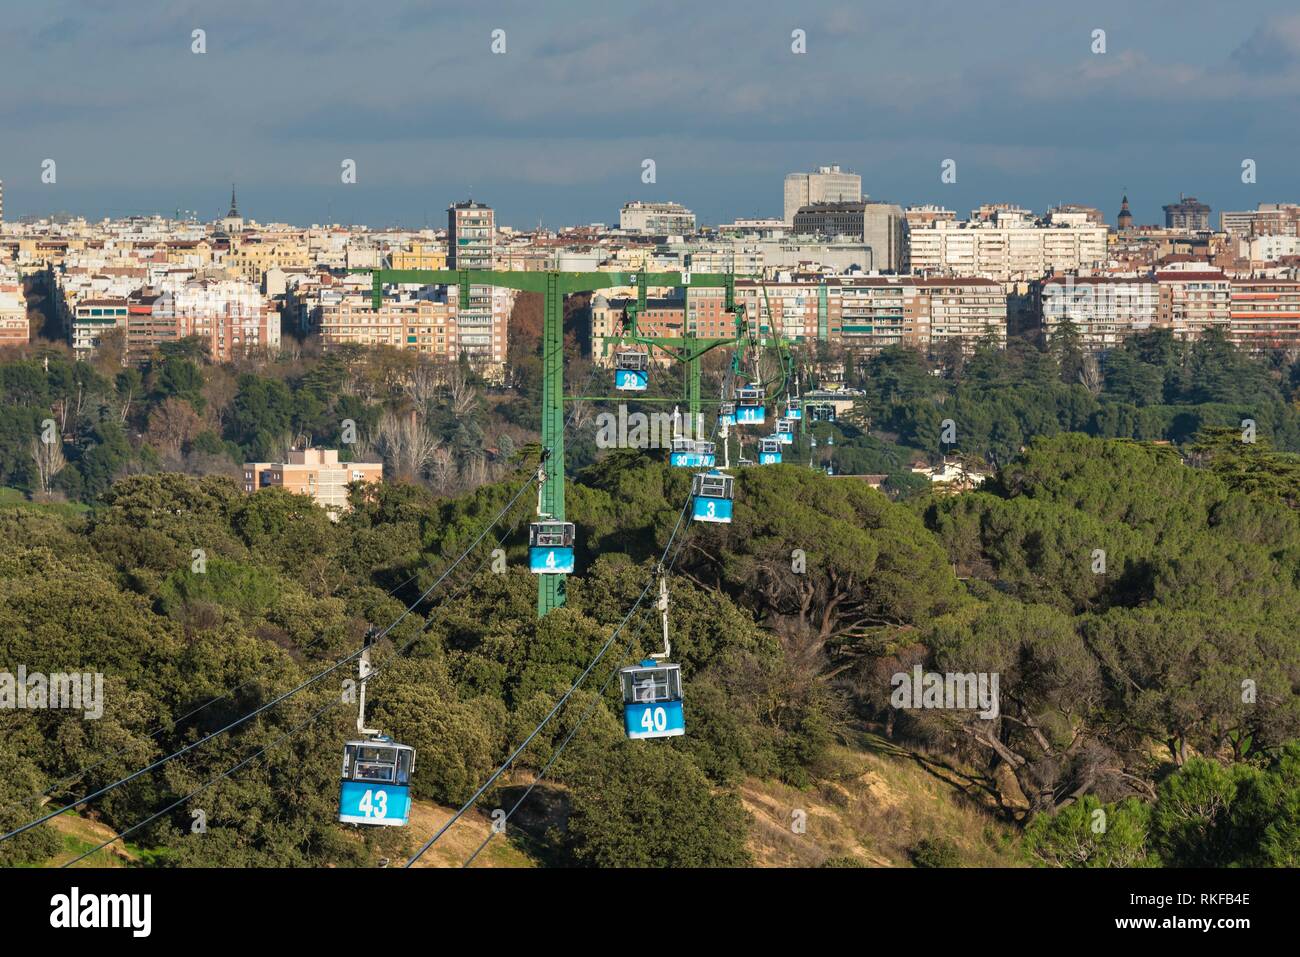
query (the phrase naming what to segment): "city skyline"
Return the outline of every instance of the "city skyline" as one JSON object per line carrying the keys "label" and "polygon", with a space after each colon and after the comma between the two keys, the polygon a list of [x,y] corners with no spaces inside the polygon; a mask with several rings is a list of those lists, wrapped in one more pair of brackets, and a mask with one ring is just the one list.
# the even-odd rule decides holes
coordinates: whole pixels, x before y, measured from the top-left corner
{"label": "city skyline", "polygon": [[[1126,192],[1137,223],[1160,223],[1161,207],[1186,192],[1220,212],[1300,197],[1300,177],[1286,160],[1297,144],[1294,93],[1300,90],[1300,19],[1280,3],[1258,4],[1247,16],[1209,4],[1091,5],[1084,11],[1052,10],[1017,1],[986,9],[941,2],[919,10],[769,4],[762,16],[738,17],[742,5],[660,5],[617,11],[578,2],[561,18],[513,1],[482,10],[427,9],[415,3],[367,12],[366,32],[293,1],[265,10],[246,2],[214,10],[159,5],[144,29],[99,4],[70,1],[14,12],[0,46],[0,163],[8,218],[66,212],[91,218],[195,210],[201,219],[219,218],[234,180],[244,213],[261,221],[440,227],[448,204],[471,196],[492,204],[502,224],[522,228],[616,221],[623,202],[680,201],[707,224],[781,213],[781,182],[787,172],[836,163],[859,174],[871,199],[910,205],[934,203],[962,212],[986,202],[1011,202],[1041,211],[1061,201],[1097,206],[1112,221]],[[997,25],[1002,45],[967,43],[976,23]],[[41,183],[41,163],[56,159],[57,182]],[[1257,162],[1257,183],[1241,182],[1242,160]],[[356,183],[341,183],[340,163],[356,161]],[[945,158],[957,163],[956,183],[939,181]],[[656,183],[642,183],[642,161],[655,159]],[[805,31],[807,53],[791,52],[793,30]],[[204,29],[204,54],[191,53],[193,30]],[[504,54],[491,52],[493,30],[504,30]],[[1092,53],[1097,29],[1106,30],[1106,53]]]}

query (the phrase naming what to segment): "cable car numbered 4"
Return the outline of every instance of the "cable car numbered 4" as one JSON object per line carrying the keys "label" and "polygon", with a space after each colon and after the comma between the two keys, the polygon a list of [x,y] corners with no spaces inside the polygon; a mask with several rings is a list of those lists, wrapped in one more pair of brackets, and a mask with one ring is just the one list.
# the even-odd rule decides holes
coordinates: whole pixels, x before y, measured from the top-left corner
{"label": "cable car numbered 4", "polygon": [[365,706],[367,681],[372,672],[370,664],[370,649],[375,639],[375,629],[367,631],[359,663],[357,739],[345,742],[340,787],[338,818],[340,822],[360,825],[403,826],[408,823],[411,803],[410,782],[414,767],[415,749],[365,726]]}

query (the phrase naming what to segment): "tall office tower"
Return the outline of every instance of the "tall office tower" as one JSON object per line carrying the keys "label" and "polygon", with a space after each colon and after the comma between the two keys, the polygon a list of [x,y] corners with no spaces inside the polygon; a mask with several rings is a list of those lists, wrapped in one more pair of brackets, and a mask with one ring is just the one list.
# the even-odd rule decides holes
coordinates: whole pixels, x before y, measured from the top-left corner
{"label": "tall office tower", "polygon": [[[471,285],[469,293],[469,307],[457,310],[457,336],[460,348],[475,366],[485,371],[504,365],[505,356],[506,319],[509,306],[509,296],[491,286]],[[448,268],[490,270],[494,267],[495,247],[495,226],[493,209],[484,204],[468,200],[448,207]]]}
{"label": "tall office tower", "polygon": [[862,200],[861,177],[857,174],[844,171],[837,165],[820,167],[812,173],[793,173],[786,175],[784,183],[784,219],[787,224],[793,225],[795,213],[802,207],[813,203],[836,202],[858,202]]}
{"label": "tall office tower", "polygon": [[4,219],[3,212],[3,182],[4,181],[0,180],[0,223],[3,223]]}

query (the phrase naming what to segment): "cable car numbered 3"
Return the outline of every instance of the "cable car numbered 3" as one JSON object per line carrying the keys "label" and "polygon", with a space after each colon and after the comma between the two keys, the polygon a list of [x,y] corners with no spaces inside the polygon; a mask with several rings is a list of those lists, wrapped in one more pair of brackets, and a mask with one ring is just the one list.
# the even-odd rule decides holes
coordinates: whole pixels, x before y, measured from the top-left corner
{"label": "cable car numbered 3", "polygon": [[728,523],[732,522],[734,491],[734,478],[717,469],[695,474],[692,478],[692,518],[696,521],[720,523]]}

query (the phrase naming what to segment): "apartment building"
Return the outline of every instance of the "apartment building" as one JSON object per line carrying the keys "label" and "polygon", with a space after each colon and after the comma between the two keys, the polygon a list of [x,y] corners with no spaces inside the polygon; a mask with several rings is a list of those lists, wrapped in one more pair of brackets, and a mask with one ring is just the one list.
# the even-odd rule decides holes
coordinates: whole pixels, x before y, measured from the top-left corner
{"label": "apartment building", "polygon": [[[1114,348],[1129,335],[1158,328],[1171,330],[1179,338],[1195,338],[1212,328],[1220,328],[1231,337],[1243,342],[1266,337],[1270,331],[1286,334],[1289,292],[1264,293],[1269,283],[1254,292],[1235,292],[1239,283],[1244,291],[1252,289],[1251,281],[1233,279],[1203,262],[1174,263],[1141,276],[1051,276],[1032,285],[1033,308],[1044,334],[1050,337],[1067,318],[1078,330],[1084,347],[1094,352]],[[1233,310],[1240,311],[1244,325],[1235,329]],[[1251,333],[1249,323],[1259,323]],[[1270,323],[1279,327],[1269,331]]]}
{"label": "apartment building", "polygon": [[633,201],[624,205],[620,212],[620,227],[623,231],[651,235],[681,235],[695,232],[696,218],[693,212],[681,205],[673,202],[651,202]]}
{"label": "apartment building", "polygon": [[1165,217],[1165,228],[1190,232],[1210,231],[1210,216],[1211,208],[1194,197],[1187,197],[1180,193],[1179,202],[1163,206]]}
{"label": "apartment building", "polygon": [[1151,277],[1076,276],[1072,275],[1050,277],[1034,283],[1031,288],[1034,309],[1044,334],[1049,341],[1064,321],[1070,321],[1078,332],[1083,348],[1092,351],[1103,351],[1117,346],[1130,334],[1151,329],[1158,322],[1159,284]]}
{"label": "apartment building", "polygon": [[374,346],[382,345],[455,360],[460,354],[455,297],[443,294],[439,297],[384,298],[379,309],[375,310],[369,294],[352,293],[322,302],[319,308],[318,328],[323,345],[328,349],[346,343]]}
{"label": "apartment building", "polygon": [[[824,341],[872,352],[895,344],[934,351],[956,338],[969,350],[980,339],[990,335],[1005,342],[1007,323],[1007,297],[996,281],[969,277],[854,276],[832,277],[806,274],[781,276],[772,281],[736,280],[736,303],[744,308],[750,329],[761,335],[778,335],[794,341]],[[728,338],[735,334],[735,317],[724,309],[724,293],[721,289],[692,290],[687,298],[648,299],[648,309],[637,325],[642,334],[675,337],[684,330],[699,337]],[[624,311],[631,299],[595,296],[592,305],[593,350],[599,360],[612,354],[611,340],[622,330]]]}
{"label": "apartment building", "polygon": [[1235,279],[1231,280],[1229,336],[1237,346],[1253,350],[1281,349],[1300,350],[1300,281],[1293,279]]}
{"label": "apartment building", "polygon": [[943,220],[912,228],[908,235],[911,272],[922,275],[944,275],[976,277],[1004,282],[1031,281],[1053,273],[1075,271],[1097,265],[1107,259],[1107,230],[1105,226],[1091,223],[1071,225],[1042,225],[1014,216],[999,215],[994,219],[961,223]]}
{"label": "apartment building", "polygon": [[353,482],[381,483],[383,478],[383,462],[357,462],[339,463],[337,449],[307,448],[288,451],[287,461],[281,463],[249,462],[243,464],[243,490],[250,494],[267,487],[280,487],[296,494],[308,495],[335,520],[348,509],[348,485]]}
{"label": "apartment building", "polygon": [[[489,375],[503,373],[506,347],[505,334],[509,298],[494,290],[493,286],[473,285],[469,291],[467,307],[458,309],[459,347],[472,363]],[[496,253],[496,228],[493,208],[471,199],[448,207],[448,269],[490,270],[494,268]],[[448,294],[459,294],[453,286]]]}
{"label": "apartment building", "polygon": [[0,266],[0,346],[25,345],[31,340],[25,295],[22,281],[17,272]]}

